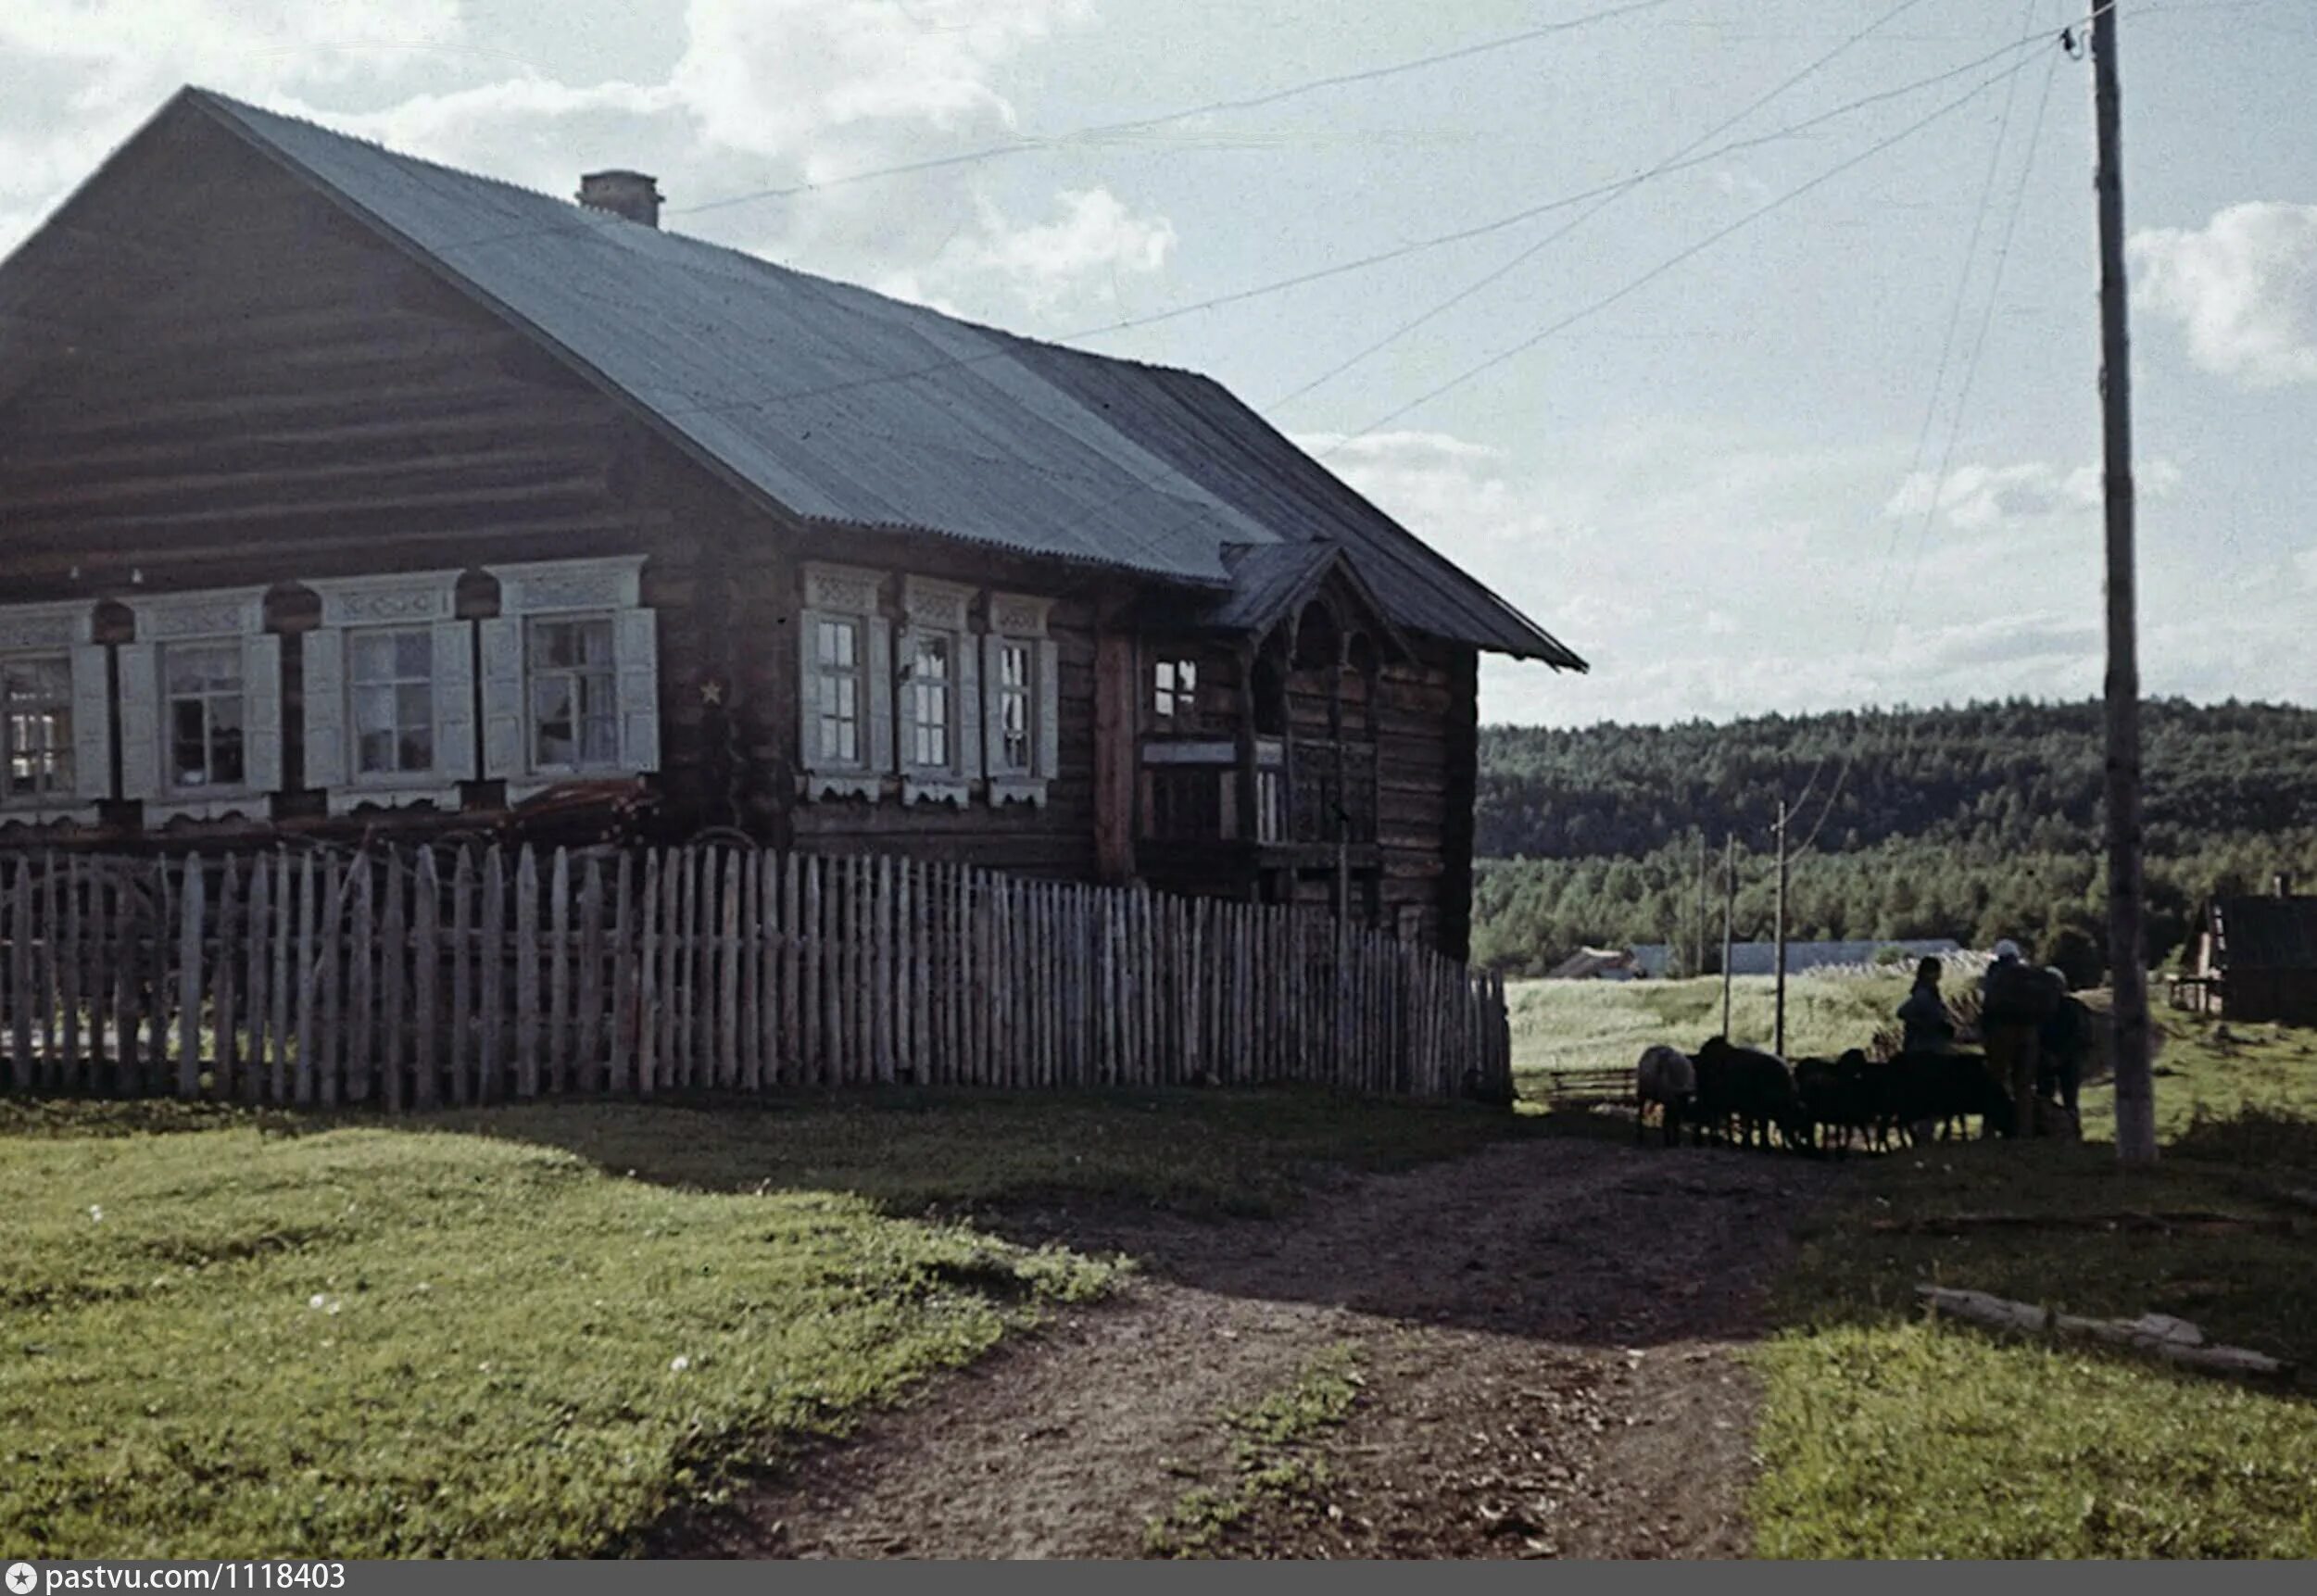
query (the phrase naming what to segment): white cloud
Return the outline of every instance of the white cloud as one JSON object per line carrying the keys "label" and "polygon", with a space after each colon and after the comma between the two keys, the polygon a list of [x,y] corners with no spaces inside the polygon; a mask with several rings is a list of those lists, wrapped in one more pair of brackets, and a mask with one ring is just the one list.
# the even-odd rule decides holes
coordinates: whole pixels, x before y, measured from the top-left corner
{"label": "white cloud", "polygon": [[2183,324],[2192,358],[2206,369],[2258,388],[2317,381],[2317,206],[2254,201],[2223,209],[2201,230],[2151,229],[2134,234],[2129,247],[2137,273],[2135,299],[2141,305]]}
{"label": "white cloud", "polygon": [[1149,276],[1162,270],[1177,236],[1166,218],[1137,215],[1105,187],[1081,191],[1064,190],[1057,196],[1059,215],[1053,221],[1016,226],[991,203],[981,204],[977,233],[951,240],[926,274],[931,281],[957,282],[989,276],[1005,283],[1031,310],[1044,312],[1078,296],[1107,305],[1117,301],[1120,276]]}
{"label": "white cloud", "polygon": [[[1905,522],[1920,518],[1931,509],[1935,490],[1939,510],[1951,526],[1969,532],[1990,532],[2041,523],[2100,509],[2104,495],[2102,467],[2088,463],[2067,469],[2050,461],[2026,461],[2000,467],[1973,462],[1951,469],[1941,484],[1931,471],[1919,471],[1908,476],[1884,506],[1883,515]],[[2136,496],[2151,498],[2165,496],[2179,487],[2183,473],[2175,462],[2160,457],[2138,463],[2134,473]]]}
{"label": "white cloud", "polygon": [[2313,588],[2317,588],[2317,547],[2313,547],[2296,555],[2295,561],[2305,584]]}
{"label": "white cloud", "polygon": [[[466,170],[566,196],[591,166],[632,166],[660,175],[670,223],[744,248],[984,317],[1111,302],[1124,281],[1162,271],[1177,240],[1173,223],[1100,186],[1062,190],[1047,213],[1011,218],[986,195],[981,168],[941,168],[856,184],[842,181],[863,171],[937,158],[1016,138],[1019,119],[1001,81],[1029,53],[1093,19],[1091,0],[661,0],[685,39],[671,66],[636,81],[569,82],[463,43],[474,32],[462,0],[0,0],[0,251],[7,248],[181,82],[195,82]],[[686,207],[738,195],[796,191],[687,217]]]}

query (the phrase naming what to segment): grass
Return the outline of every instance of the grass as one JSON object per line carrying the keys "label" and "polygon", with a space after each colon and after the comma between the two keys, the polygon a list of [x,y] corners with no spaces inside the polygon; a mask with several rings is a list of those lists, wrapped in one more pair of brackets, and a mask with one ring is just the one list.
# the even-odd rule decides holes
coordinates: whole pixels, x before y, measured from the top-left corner
{"label": "grass", "polygon": [[1060,1191],[1212,1212],[1279,1212],[1317,1163],[1385,1166],[1458,1150],[1512,1128],[1508,1116],[1279,1096],[1177,1095],[1098,1100],[904,1100],[755,1110],[545,1107],[368,1122],[154,1104],[0,1105],[0,1547],[34,1556],[563,1556],[629,1551],[662,1517],[977,1353],[1051,1304],[1100,1294],[1117,1266],[1055,1250],[1014,1247],[963,1221],[958,1208]]}
{"label": "grass", "polygon": [[[2238,1044],[2214,1043],[2206,1025],[2169,1017],[2157,1100],[2167,1146],[2155,1172],[2122,1173],[2111,1142],[1946,1144],[1853,1164],[1843,1198],[1812,1222],[1772,1304],[1781,1330],[1758,1353],[1767,1393],[1759,1447],[1766,1465],[1753,1502],[1757,1553],[1781,1557],[2221,1557],[2317,1556],[2317,1407],[2307,1375],[2296,1389],[2260,1390],[2172,1372],[2129,1355],[1998,1336],[1920,1318],[1912,1291],[1918,1281],[1969,1287],[2081,1313],[2129,1317],[2155,1310],[2195,1320],[2212,1338],[2317,1366],[2317,1238],[2311,1234],[2007,1230],[1937,1236],[1876,1230],[1875,1220],[1990,1211],[2056,1217],[2185,1209],[2252,1216],[2291,1213],[2261,1195],[2260,1183],[2317,1185],[2317,1062],[2305,1034],[2263,1032]],[[2087,1127],[2113,1126],[2112,1091],[2103,1085],[2085,1091]]]}
{"label": "grass", "polygon": [[[1568,1069],[1630,1068],[1646,1046],[1663,1042],[1692,1052],[1707,1037],[1721,1031],[1721,987],[1718,979],[1616,983],[1533,980],[1509,984],[1507,996],[1517,1087],[1529,1098],[1542,1097],[1546,1072]],[[1865,1046],[1878,1028],[1888,1025],[1908,987],[1902,974],[1885,977],[1793,977],[1788,982],[1788,1053],[1793,1056],[1832,1055],[1850,1046]],[[1774,982],[1766,976],[1733,979],[1731,1028],[1734,1041],[1767,1046],[1774,1032]]]}
{"label": "grass", "polygon": [[1328,1464],[1312,1453],[1315,1444],[1350,1417],[1363,1384],[1356,1347],[1341,1341],[1309,1359],[1291,1385],[1268,1394],[1249,1407],[1226,1413],[1222,1421],[1232,1437],[1233,1476],[1225,1487],[1197,1487],[1184,1493],[1165,1517],[1147,1527],[1144,1548],[1152,1555],[1177,1557],[1215,1555],[1236,1528],[1259,1510],[1290,1507],[1311,1499],[1328,1482]]}

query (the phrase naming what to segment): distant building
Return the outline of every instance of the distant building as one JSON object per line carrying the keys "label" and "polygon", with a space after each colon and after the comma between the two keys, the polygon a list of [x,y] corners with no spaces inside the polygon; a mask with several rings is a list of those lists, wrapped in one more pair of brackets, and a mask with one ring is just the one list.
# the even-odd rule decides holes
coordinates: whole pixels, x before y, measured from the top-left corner
{"label": "distant building", "polygon": [[[1960,943],[1951,938],[1930,939],[1795,941],[1787,944],[1786,972],[1789,975],[1827,968],[1890,963],[1904,969],[1924,957],[1945,958],[1964,951]],[[1777,972],[1776,944],[1770,940],[1733,943],[1730,959],[1731,972],[1737,975],[1771,975]],[[1630,949],[1640,977],[1665,978],[1670,972],[1675,953],[1670,944],[1641,944]],[[1718,958],[1719,949],[1709,948],[1708,959]]]}
{"label": "distant building", "polygon": [[1547,979],[1574,980],[1586,979],[1625,981],[1639,978],[1643,974],[1633,951],[1611,949],[1583,949],[1546,973]]}
{"label": "distant building", "polygon": [[2177,988],[2187,1006],[2232,1019],[2317,1025],[2317,896],[2294,896],[2289,877],[2279,876],[2271,895],[2225,898],[2210,903],[2197,943],[2193,972]]}

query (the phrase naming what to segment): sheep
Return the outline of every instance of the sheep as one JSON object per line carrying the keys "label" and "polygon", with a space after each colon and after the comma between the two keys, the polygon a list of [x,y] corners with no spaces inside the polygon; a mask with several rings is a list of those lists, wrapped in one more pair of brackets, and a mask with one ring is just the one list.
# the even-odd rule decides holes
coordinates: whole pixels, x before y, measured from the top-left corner
{"label": "sheep", "polygon": [[1670,1046],[1654,1045],[1643,1050],[1636,1066],[1636,1142],[1643,1140],[1648,1108],[1654,1103],[1659,1107],[1665,1144],[1678,1145],[1680,1122],[1694,1101],[1697,1089],[1696,1073],[1691,1058]]}
{"label": "sheep", "polygon": [[1851,1049],[1836,1060],[1810,1059],[1797,1062],[1794,1068],[1796,1088],[1805,1111],[1815,1147],[1845,1154],[1854,1134],[1870,1139],[1880,1116],[1883,1077],[1859,1049]]}
{"label": "sheep", "polygon": [[1705,1043],[1695,1057],[1700,1136],[1710,1126],[1717,1135],[1724,1134],[1734,1119],[1740,1142],[1768,1147],[1773,1127],[1792,1145],[1801,1145],[1807,1122],[1791,1072],[1783,1060],[1767,1052],[1732,1047],[1724,1037],[1714,1037]]}
{"label": "sheep", "polygon": [[2007,1088],[1996,1078],[1981,1053],[1916,1051],[1901,1053],[1890,1062],[1888,1116],[1908,1130],[1914,1142],[1928,1140],[1932,1124],[1946,1125],[1977,1115],[1983,1119],[1983,1134],[2011,1137],[2018,1131],[2016,1108]]}

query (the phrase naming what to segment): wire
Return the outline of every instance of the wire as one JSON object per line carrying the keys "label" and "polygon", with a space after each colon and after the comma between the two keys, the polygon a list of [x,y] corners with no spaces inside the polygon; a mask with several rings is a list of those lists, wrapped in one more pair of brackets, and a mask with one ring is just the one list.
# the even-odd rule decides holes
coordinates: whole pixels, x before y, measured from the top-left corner
{"label": "wire", "polygon": [[[1920,568],[1929,530],[1952,464],[1955,449],[2000,298],[2002,282],[2039,150],[2050,96],[2062,57],[2055,56],[2049,64],[2028,136],[2026,152],[2013,191],[2004,230],[1995,256],[1993,276],[1980,324],[1970,353],[1938,471],[1898,601],[1898,609],[1903,611]],[[1857,749],[1854,737],[1830,798],[1803,847],[1807,851],[1824,826],[1851,773]],[[1895,614],[1884,651],[1895,646],[1897,627]]]}
{"label": "wire", "polygon": [[667,210],[668,215],[698,214],[768,199],[787,198],[885,178],[939,170],[1152,129],[1226,112],[1257,109],[1316,92],[1359,84],[1512,48],[1549,37],[1664,6],[1673,0],[1630,0],[1624,4],[1422,57],[1306,81],[1255,95],[1217,100],[1199,106],[1142,118],[1083,126],[1067,133],[1005,144],[857,171],[832,178],[750,191]]}
{"label": "wire", "polygon": [[1936,123],[1996,84],[2017,75],[2028,63],[2021,62],[1987,79],[1905,128],[1814,176],[1671,256],[1618,288],[1526,336],[1353,432],[1340,436],[1320,453],[1323,458],[1432,402],[1594,314],[1624,299],[1663,275],[1767,216]]}
{"label": "wire", "polygon": [[1683,145],[1663,162],[1616,185],[1578,216],[1490,270],[1273,402],[1277,407],[1296,401],[1487,288],[1578,229],[1627,195],[1668,170],[1709,140],[1732,128],[1814,74],[1891,21],[1920,4],[1922,0],[1900,0],[1899,4],[1739,110]]}

